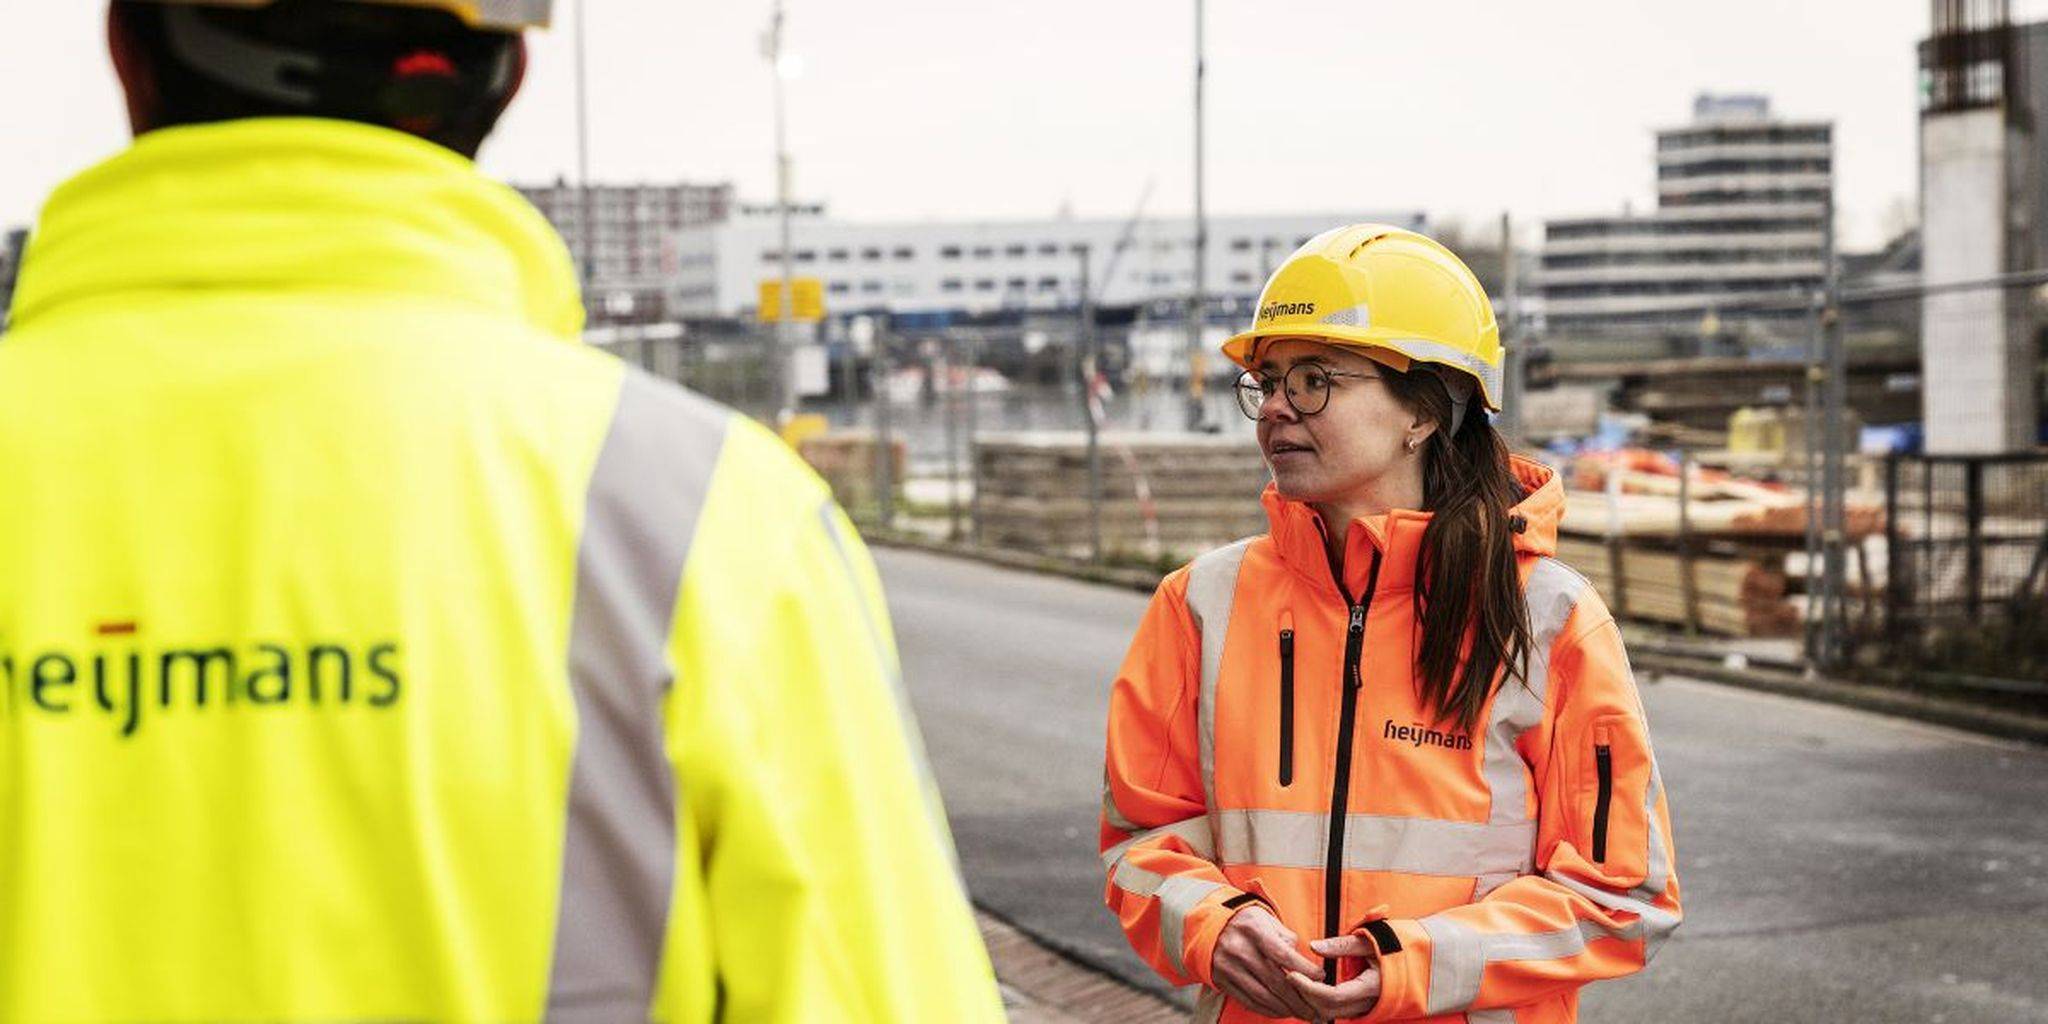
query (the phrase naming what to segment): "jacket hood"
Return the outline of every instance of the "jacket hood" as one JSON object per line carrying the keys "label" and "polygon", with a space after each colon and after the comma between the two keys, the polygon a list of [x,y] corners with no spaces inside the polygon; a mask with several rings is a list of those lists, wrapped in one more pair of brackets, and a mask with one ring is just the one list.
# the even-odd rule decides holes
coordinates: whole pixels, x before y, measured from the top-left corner
{"label": "jacket hood", "polygon": [[393,130],[330,119],[262,118],[163,129],[143,134],[127,150],[68,181],[50,197],[24,257],[13,317],[17,328],[72,301],[143,290],[302,291],[340,289],[437,297],[519,317],[548,334],[577,338],[584,316],[567,248],[542,216],[515,191],[482,175],[470,160],[439,146]]}
{"label": "jacket hood", "polygon": [[[1362,517],[1347,525],[1344,591],[1354,597],[1362,592],[1369,578],[1371,555],[1375,550],[1383,554],[1377,590],[1412,588],[1422,536],[1434,514],[1426,511],[1395,509],[1381,515]],[[1514,547],[1518,554],[1541,557],[1556,555],[1558,529],[1565,507],[1562,478],[1555,470],[1527,458],[1510,456],[1510,468],[1526,494],[1510,511],[1509,528],[1515,530]],[[1325,527],[1317,513],[1305,503],[1281,497],[1274,484],[1269,483],[1261,496],[1279,558],[1293,570],[1319,585],[1330,582],[1329,564],[1323,539]]]}

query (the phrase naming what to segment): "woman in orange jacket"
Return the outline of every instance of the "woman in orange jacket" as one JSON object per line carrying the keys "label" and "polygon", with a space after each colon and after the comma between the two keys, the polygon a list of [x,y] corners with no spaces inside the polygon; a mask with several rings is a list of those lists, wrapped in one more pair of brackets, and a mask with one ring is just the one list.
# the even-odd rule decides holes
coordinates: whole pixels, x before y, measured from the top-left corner
{"label": "woman in orange jacket", "polygon": [[1245,372],[1238,390],[1274,479],[1263,495],[1271,532],[1205,554],[1161,582],[1111,692],[1101,839],[1109,903],[1135,949],[1171,983],[1203,985],[1197,1020],[1434,1020],[1532,1024],[1575,1021],[1579,986],[1639,970],[1681,920],[1668,811],[1643,712],[1615,622],[1584,578],[1554,559],[1563,492],[1551,470],[1511,455],[1476,403],[1498,411],[1502,355],[1490,301],[1458,257],[1423,236],[1379,224],[1323,233],[1292,255],[1265,286],[1254,327],[1224,345]]}

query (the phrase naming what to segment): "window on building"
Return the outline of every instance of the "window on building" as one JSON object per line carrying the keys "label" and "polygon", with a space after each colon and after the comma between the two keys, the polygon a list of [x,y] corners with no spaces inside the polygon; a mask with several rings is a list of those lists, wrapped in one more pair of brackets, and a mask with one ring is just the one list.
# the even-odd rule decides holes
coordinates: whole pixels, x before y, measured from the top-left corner
{"label": "window on building", "polygon": [[961,257],[962,253],[962,247],[955,245],[941,246],[940,253],[941,259],[957,259]]}
{"label": "window on building", "polygon": [[976,291],[986,292],[995,290],[996,282],[992,279],[985,278],[974,281],[974,287]]}
{"label": "window on building", "polygon": [[1012,258],[1019,258],[1027,255],[1028,249],[1026,245],[1020,243],[1006,246],[1005,251],[1006,256]]}
{"label": "window on building", "polygon": [[761,255],[762,263],[775,263],[780,262],[781,256],[781,252],[774,250],[764,250]]}
{"label": "window on building", "polygon": [[1231,279],[1234,284],[1250,284],[1253,280],[1253,276],[1250,272],[1244,271],[1237,271],[1232,273]]}
{"label": "window on building", "polygon": [[1007,284],[1007,288],[1011,290],[1022,290],[1028,288],[1029,282],[1027,278],[1023,277],[1013,277],[1008,279]]}
{"label": "window on building", "polygon": [[861,292],[870,294],[879,293],[884,290],[883,282],[876,280],[869,280],[861,282]]}
{"label": "window on building", "polygon": [[901,261],[907,260],[911,260],[915,258],[915,252],[913,248],[908,246],[900,246],[893,249],[892,254],[893,259]]}
{"label": "window on building", "polygon": [[993,248],[988,246],[978,246],[973,248],[972,252],[972,256],[977,259],[984,259],[991,258],[994,254]]}
{"label": "window on building", "polygon": [[828,284],[827,289],[830,294],[845,294],[851,292],[851,286],[849,282],[843,281],[833,281]]}
{"label": "window on building", "polygon": [[879,261],[882,257],[882,250],[878,247],[865,247],[860,250],[860,258],[865,261]]}
{"label": "window on building", "polygon": [[1055,276],[1045,276],[1038,279],[1037,284],[1038,290],[1042,292],[1049,292],[1058,290],[1060,283],[1060,279]]}
{"label": "window on building", "polygon": [[814,250],[804,249],[795,251],[794,258],[795,262],[815,262],[817,253]]}
{"label": "window on building", "polygon": [[1250,238],[1240,237],[1231,240],[1230,245],[1231,252],[1246,252],[1250,250],[1252,246],[1252,241]]}
{"label": "window on building", "polygon": [[849,251],[844,248],[835,248],[828,251],[827,256],[828,260],[834,262],[845,262],[849,257]]}
{"label": "window on building", "polygon": [[964,282],[959,278],[944,278],[941,283],[941,290],[945,292],[958,292],[963,290]]}
{"label": "window on building", "polygon": [[1059,247],[1057,243],[1048,242],[1040,244],[1037,248],[1037,255],[1044,257],[1058,256],[1059,252]]}

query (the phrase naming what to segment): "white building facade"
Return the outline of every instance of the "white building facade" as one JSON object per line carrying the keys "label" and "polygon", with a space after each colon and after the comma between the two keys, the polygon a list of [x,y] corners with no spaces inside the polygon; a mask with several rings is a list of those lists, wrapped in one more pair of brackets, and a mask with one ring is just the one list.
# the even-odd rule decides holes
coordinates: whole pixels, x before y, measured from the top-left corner
{"label": "white building facade", "polygon": [[[1724,320],[1798,320],[1806,315],[1797,298],[1811,294],[1823,281],[1829,199],[1833,185],[1832,125],[1774,119],[1764,96],[1701,96],[1696,100],[1692,124],[1657,132],[1657,208],[1649,214],[1571,218],[1547,221],[1538,284],[1549,329],[1560,333],[1693,328],[1711,316]],[[1785,303],[1775,309],[1757,309],[1759,303]]]}
{"label": "white building facade", "polygon": [[[1055,219],[1028,221],[863,223],[806,216],[794,220],[791,251],[794,275],[822,280],[828,314],[878,311],[962,315],[1075,308],[1081,302],[1083,258],[1099,305],[1131,305],[1190,296],[1193,282],[1192,226],[1187,220]],[[685,315],[752,315],[763,283],[782,274],[777,217],[745,213],[722,223],[683,229],[672,236],[674,275],[669,309]],[[1272,269],[1305,240],[1328,228],[1361,221],[1380,221],[1423,231],[1427,222],[1420,212],[1378,212],[1210,217],[1204,292],[1212,299],[1255,297]]]}

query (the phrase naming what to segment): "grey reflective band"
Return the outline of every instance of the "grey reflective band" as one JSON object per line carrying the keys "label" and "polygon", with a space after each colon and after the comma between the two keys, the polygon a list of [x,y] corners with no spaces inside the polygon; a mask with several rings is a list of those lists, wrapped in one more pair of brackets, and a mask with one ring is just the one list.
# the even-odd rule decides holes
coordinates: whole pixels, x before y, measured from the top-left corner
{"label": "grey reflective band", "polygon": [[[1346,816],[1342,865],[1345,870],[1392,872],[1448,877],[1468,877],[1496,873],[1516,874],[1528,870],[1536,833],[1534,820],[1496,824],[1389,815],[1353,814]],[[1329,815],[1317,812],[1231,809],[1210,814],[1218,839],[1218,860],[1225,865],[1294,868],[1318,870],[1326,866]]]}
{"label": "grey reflective band", "polygon": [[1226,998],[1219,990],[1204,986],[1197,997],[1194,1011],[1190,1019],[1191,1024],[1218,1024],[1226,1005]]}
{"label": "grey reflective band", "polygon": [[1222,883],[1184,875],[1177,875],[1166,879],[1158,889],[1161,941],[1169,962],[1177,974],[1184,975],[1188,973],[1183,960],[1183,948],[1186,919],[1205,898],[1222,887]]}
{"label": "grey reflective band", "polygon": [[1142,876],[1149,875],[1156,880],[1157,875],[1137,868],[1125,860],[1126,854],[1136,845],[1172,835],[1183,840],[1196,855],[1206,860],[1214,860],[1214,849],[1211,843],[1211,826],[1208,816],[1203,815],[1144,831],[1112,847],[1102,854],[1102,862],[1119,886],[1134,895],[1148,897],[1156,893],[1158,881],[1145,884]]}
{"label": "grey reflective band", "polygon": [[1488,820],[1497,823],[1532,820],[1526,765],[1515,745],[1524,732],[1543,721],[1548,700],[1549,668],[1555,648],[1581,597],[1591,588],[1584,578],[1556,559],[1540,558],[1532,568],[1524,587],[1531,632],[1526,685],[1510,681],[1502,685],[1494,701],[1486,728],[1482,774],[1493,799]]}
{"label": "grey reflective band", "polygon": [[1675,931],[1681,920],[1676,913],[1631,896],[1621,895],[1588,884],[1552,870],[1545,877],[1583,896],[1607,910],[1635,914],[1638,919],[1629,926],[1627,932],[1615,932],[1616,937],[1629,938],[1641,937],[1644,941],[1644,963],[1648,963],[1662,943]]}
{"label": "grey reflective band", "polygon": [[1531,933],[1482,933],[1446,915],[1433,915],[1418,922],[1431,939],[1432,951],[1429,987],[1424,1010],[1429,1017],[1463,1011],[1477,1001],[1486,965],[1510,961],[1545,961],[1569,958],[1583,952],[1590,941],[1601,938],[1633,940],[1642,934],[1637,924],[1610,930],[1596,921],[1582,920],[1559,930]]}
{"label": "grey reflective band", "polygon": [[1490,364],[1475,354],[1425,338],[1391,338],[1386,342],[1387,346],[1418,360],[1443,364],[1470,374],[1477,379],[1483,392],[1483,402],[1490,408],[1497,408],[1501,398],[1502,370]]}
{"label": "grey reflective band", "polygon": [[1115,804],[1108,776],[1107,765],[1104,770],[1102,803],[1104,819],[1111,827],[1126,833],[1135,833],[1143,828],[1128,819]]}
{"label": "grey reflective band", "polygon": [[476,0],[476,27],[508,31],[529,27],[544,27],[551,23],[552,0]]}
{"label": "grey reflective band", "polygon": [[1200,658],[1200,687],[1198,694],[1199,761],[1206,807],[1213,809],[1217,806],[1215,787],[1215,717],[1222,660],[1228,634],[1237,583],[1246,549],[1257,537],[1249,537],[1201,555],[1190,565],[1186,601],[1201,639]]}
{"label": "grey reflective band", "polygon": [[568,792],[558,909],[548,992],[548,1019],[643,1019],[651,1007],[667,930],[676,848],[676,786],[667,753],[662,708],[673,681],[667,651],[683,570],[731,414],[722,408],[628,368],[623,378],[613,418],[589,482],[577,559],[567,661],[577,721]]}

